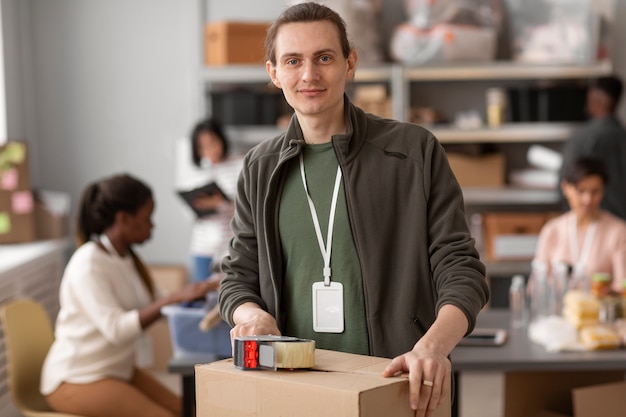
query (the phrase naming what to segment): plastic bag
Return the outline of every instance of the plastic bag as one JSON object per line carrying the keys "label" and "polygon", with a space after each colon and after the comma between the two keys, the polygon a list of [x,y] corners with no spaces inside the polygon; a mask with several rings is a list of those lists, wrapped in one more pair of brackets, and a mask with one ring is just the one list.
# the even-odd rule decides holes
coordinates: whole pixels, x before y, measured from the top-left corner
{"label": "plastic bag", "polygon": [[392,35],[390,47],[391,56],[395,59],[411,65],[456,61],[489,61],[495,58],[497,35],[501,24],[502,14],[499,0],[406,0],[405,7],[409,20],[396,27]]}

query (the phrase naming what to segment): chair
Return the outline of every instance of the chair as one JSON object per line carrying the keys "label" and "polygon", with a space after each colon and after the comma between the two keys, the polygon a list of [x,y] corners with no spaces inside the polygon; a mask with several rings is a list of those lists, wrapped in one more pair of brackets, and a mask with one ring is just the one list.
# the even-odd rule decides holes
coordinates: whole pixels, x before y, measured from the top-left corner
{"label": "chair", "polygon": [[4,334],[8,365],[8,380],[14,404],[25,417],[80,417],[73,415],[54,412],[49,407],[39,389],[41,369],[45,358],[54,338],[51,322],[46,312],[40,304],[30,299],[18,299],[0,305],[0,322]]}

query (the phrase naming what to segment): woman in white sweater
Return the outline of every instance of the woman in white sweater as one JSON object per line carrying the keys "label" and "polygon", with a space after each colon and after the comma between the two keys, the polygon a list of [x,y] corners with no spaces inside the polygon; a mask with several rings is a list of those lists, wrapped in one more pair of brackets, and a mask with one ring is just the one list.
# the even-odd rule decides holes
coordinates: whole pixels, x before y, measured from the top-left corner
{"label": "woman in white sweater", "polygon": [[131,247],[149,240],[153,226],[151,218],[154,208],[154,202],[151,190],[147,185],[128,175],[116,175],[91,184],[84,191],[81,199],[76,226],[78,247],[66,267],[60,289],[60,308],[55,327],[55,340],[48,354],[42,371],[41,390],[49,404],[56,411],[90,417],[172,417],[180,415],[181,403],[179,397],[163,386],[149,374],[140,369],[142,353],[146,353],[144,330],[161,316],[160,309],[165,305],[203,298],[210,289],[208,282],[190,284],[174,294],[158,298],[148,271]]}

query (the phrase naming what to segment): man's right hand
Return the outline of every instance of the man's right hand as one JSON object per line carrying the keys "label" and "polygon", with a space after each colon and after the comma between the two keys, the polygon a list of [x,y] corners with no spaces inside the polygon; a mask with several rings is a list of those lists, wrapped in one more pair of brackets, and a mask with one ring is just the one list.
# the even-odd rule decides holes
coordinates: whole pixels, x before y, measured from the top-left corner
{"label": "man's right hand", "polygon": [[274,317],[255,303],[249,302],[241,305],[236,309],[233,315],[235,326],[230,330],[231,343],[234,347],[234,340],[236,337],[266,335],[281,335]]}

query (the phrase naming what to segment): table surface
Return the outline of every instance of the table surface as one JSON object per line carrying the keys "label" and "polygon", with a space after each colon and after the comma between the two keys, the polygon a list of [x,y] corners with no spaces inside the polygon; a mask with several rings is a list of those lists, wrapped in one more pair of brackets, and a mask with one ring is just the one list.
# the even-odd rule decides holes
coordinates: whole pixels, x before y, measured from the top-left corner
{"label": "table surface", "polygon": [[510,314],[508,309],[494,309],[484,311],[479,314],[476,327],[487,328],[502,328],[507,330],[508,334],[505,344],[498,346],[457,346],[452,353],[451,357],[454,372],[471,370],[478,371],[574,371],[597,370],[626,370],[626,349],[622,349],[580,352],[549,352],[542,346],[529,340],[527,327],[512,329],[510,325]]}
{"label": "table surface", "polygon": [[[501,328],[507,330],[507,340],[502,346],[456,346],[451,356],[454,372],[471,371],[574,371],[597,370],[626,370],[626,349],[605,350],[582,352],[549,352],[542,346],[531,341],[528,336],[527,327],[512,329],[510,325],[510,314],[508,309],[494,309],[481,312],[477,320],[477,328]],[[193,377],[195,364],[207,363],[220,359],[211,354],[205,357],[191,358],[171,358],[168,367],[169,371]]]}

